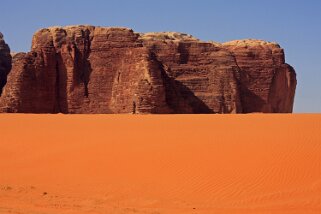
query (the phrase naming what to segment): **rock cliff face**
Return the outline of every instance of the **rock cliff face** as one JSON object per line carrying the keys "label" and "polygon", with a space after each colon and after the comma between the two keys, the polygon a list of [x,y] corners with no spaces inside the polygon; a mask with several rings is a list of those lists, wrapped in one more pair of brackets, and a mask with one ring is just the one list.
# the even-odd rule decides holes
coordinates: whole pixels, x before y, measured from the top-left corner
{"label": "rock cliff face", "polygon": [[285,59],[284,52],[278,44],[257,40],[244,40],[240,41],[235,41],[224,43],[223,47],[229,50],[235,57],[236,62],[240,70],[239,88],[241,96],[242,104],[244,113],[257,112],[287,113],[292,111],[296,85],[296,77],[294,69],[289,65],[285,63]]}
{"label": "rock cliff face", "polygon": [[[33,37],[31,53],[18,53],[13,57],[12,68],[8,76],[8,65],[1,73],[3,77],[3,92],[0,98],[0,112],[43,113],[211,113],[292,112],[293,103],[296,84],[296,77],[294,69],[285,63],[283,50],[278,44],[255,40],[234,41],[222,44],[211,42],[203,42],[187,34],[175,33],[154,33],[140,34],[126,28],[109,28],[89,26],[71,26],[69,27],[54,27],[38,31]],[[5,62],[11,57],[1,57],[1,63]]]}
{"label": "rock cliff face", "polygon": [[0,33],[0,95],[1,97],[3,87],[4,87],[7,81],[7,76],[11,69],[11,59],[10,50],[8,46],[4,41],[2,33]]}

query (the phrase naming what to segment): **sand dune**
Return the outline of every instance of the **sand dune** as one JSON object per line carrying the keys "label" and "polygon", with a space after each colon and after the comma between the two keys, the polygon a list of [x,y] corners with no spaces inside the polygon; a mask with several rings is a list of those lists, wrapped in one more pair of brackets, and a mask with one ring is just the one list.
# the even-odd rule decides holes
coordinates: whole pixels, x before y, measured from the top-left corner
{"label": "sand dune", "polygon": [[0,213],[31,214],[62,214],[149,213],[153,214],[170,213],[226,214],[257,213],[321,213],[321,115],[272,115],[255,114],[251,115],[148,115],[144,116],[120,115],[0,115]]}

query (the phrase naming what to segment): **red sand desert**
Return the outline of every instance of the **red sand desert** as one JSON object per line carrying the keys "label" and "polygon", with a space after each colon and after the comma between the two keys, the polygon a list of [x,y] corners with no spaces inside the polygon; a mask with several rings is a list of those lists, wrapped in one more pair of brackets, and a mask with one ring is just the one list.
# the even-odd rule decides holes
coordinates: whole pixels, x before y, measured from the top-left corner
{"label": "red sand desert", "polygon": [[256,213],[292,213],[321,213],[321,114],[291,115],[274,115],[255,114],[251,115],[123,115],[0,115],[0,213],[29,214],[65,214],[148,213],[152,214],[173,213],[223,214]]}

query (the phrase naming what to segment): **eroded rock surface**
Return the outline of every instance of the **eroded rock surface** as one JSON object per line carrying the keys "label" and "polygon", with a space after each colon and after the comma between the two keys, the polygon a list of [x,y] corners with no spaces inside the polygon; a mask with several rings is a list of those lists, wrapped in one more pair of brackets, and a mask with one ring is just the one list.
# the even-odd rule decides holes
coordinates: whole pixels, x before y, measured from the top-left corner
{"label": "eroded rock surface", "polygon": [[9,46],[5,43],[3,36],[3,35],[0,31],[0,97],[2,93],[2,89],[5,85],[7,81],[7,76],[11,69],[11,58]]}
{"label": "eroded rock surface", "polygon": [[88,26],[72,26],[68,27],[54,27],[40,30],[33,37],[31,52],[15,54],[13,58],[12,68],[0,99],[0,112],[40,113],[238,113],[261,112],[292,112],[296,81],[295,69],[285,63],[283,50],[278,44],[255,40],[234,41],[222,44],[211,42],[203,42],[187,34],[173,32],[140,34],[126,28],[112,28]]}
{"label": "eroded rock surface", "polygon": [[235,57],[236,62],[240,70],[239,88],[241,96],[242,104],[244,113],[255,112],[262,112],[283,113],[292,112],[294,98],[296,86],[296,75],[294,69],[289,65],[285,63],[285,57],[283,49],[276,43],[270,43],[259,40],[240,40],[228,42],[223,44],[223,47],[229,50]]}

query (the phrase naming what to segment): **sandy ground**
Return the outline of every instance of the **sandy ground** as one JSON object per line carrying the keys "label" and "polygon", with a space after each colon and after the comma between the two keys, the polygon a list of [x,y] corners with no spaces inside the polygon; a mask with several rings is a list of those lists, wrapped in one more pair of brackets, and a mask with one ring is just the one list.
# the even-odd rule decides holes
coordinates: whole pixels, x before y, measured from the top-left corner
{"label": "sandy ground", "polygon": [[252,115],[148,115],[144,116],[124,115],[0,115],[0,213],[27,214],[113,214],[148,213],[152,214],[173,213],[217,214],[266,213],[299,214],[321,213],[321,115],[272,115],[254,114]]}

